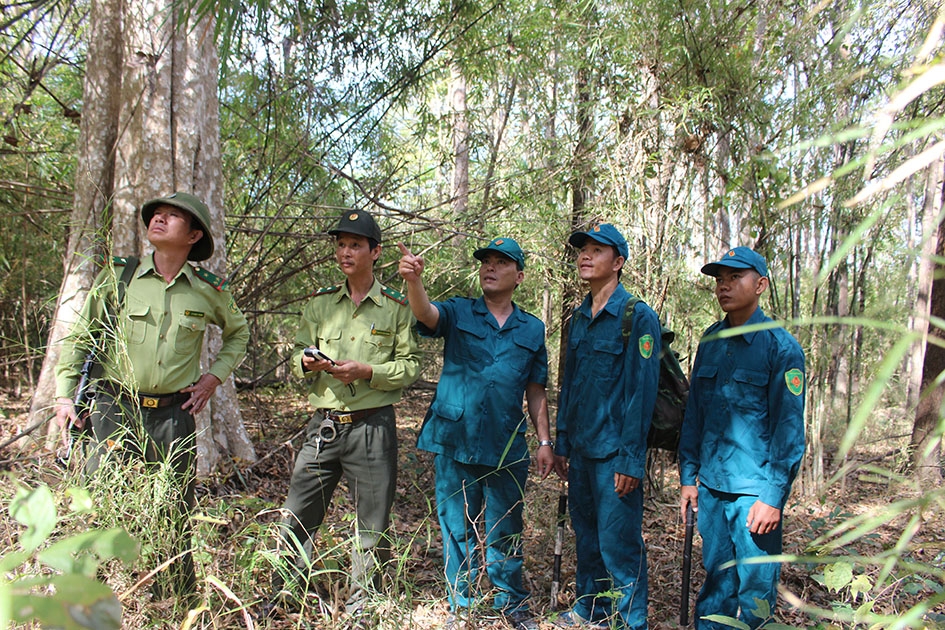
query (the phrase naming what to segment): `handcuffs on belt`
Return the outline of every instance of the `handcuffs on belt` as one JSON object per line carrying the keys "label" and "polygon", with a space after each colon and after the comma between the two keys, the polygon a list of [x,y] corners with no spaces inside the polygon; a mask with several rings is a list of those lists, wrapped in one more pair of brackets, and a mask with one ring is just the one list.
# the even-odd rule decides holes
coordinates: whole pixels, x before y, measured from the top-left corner
{"label": "handcuffs on belt", "polygon": [[322,441],[327,444],[333,442],[337,437],[337,430],[335,426],[335,421],[325,412],[322,420],[318,428],[316,440]]}

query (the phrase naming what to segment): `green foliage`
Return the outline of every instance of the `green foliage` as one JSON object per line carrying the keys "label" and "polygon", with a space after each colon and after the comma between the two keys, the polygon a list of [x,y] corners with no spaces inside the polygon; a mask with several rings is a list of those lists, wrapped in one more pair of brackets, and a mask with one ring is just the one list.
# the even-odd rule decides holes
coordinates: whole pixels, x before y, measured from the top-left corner
{"label": "green foliage", "polygon": [[[35,488],[20,487],[9,506],[9,515],[24,527],[19,537],[19,550],[8,553],[0,560],[0,571],[7,576],[0,584],[0,623],[38,621],[46,627],[70,629],[96,629],[121,628],[121,604],[109,586],[98,581],[95,575],[104,564],[114,560],[129,564],[138,556],[137,544],[124,529],[94,530],[56,539],[55,532],[60,523],[55,499],[48,486],[42,485]],[[70,510],[86,511],[91,505],[89,495],[76,487],[68,490],[73,499]]]}
{"label": "green foliage", "polygon": [[78,132],[78,118],[81,107],[84,44],[81,40],[83,17],[79,4],[69,6],[58,3],[15,3],[0,11],[0,130],[0,233],[4,234],[0,252],[0,366],[0,386],[16,390],[35,381],[45,350],[46,336],[61,279],[64,237],[67,233]]}

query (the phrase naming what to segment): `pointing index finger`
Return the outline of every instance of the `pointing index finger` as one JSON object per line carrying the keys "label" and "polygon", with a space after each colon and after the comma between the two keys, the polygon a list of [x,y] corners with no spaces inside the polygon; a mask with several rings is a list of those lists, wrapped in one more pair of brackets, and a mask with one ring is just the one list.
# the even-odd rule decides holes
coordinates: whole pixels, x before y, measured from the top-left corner
{"label": "pointing index finger", "polygon": [[403,257],[404,256],[408,256],[412,255],[405,245],[401,242],[398,242],[397,245]]}

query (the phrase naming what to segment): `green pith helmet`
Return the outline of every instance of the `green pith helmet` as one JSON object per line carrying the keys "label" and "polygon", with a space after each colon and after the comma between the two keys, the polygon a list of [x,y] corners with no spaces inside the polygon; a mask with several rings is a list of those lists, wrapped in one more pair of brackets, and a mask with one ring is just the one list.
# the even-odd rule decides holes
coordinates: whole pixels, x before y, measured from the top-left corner
{"label": "green pith helmet", "polygon": [[371,214],[365,211],[356,209],[343,212],[336,227],[328,231],[329,235],[337,236],[340,232],[349,233],[366,237],[375,241],[381,244],[381,231],[374,220]]}
{"label": "green pith helmet", "polygon": [[196,262],[206,260],[212,256],[214,249],[213,237],[209,228],[210,222],[209,208],[203,202],[193,195],[183,192],[177,192],[168,196],[150,200],[141,206],[141,217],[147,228],[158,206],[167,205],[181,209],[192,215],[203,235],[191,248],[188,259]]}

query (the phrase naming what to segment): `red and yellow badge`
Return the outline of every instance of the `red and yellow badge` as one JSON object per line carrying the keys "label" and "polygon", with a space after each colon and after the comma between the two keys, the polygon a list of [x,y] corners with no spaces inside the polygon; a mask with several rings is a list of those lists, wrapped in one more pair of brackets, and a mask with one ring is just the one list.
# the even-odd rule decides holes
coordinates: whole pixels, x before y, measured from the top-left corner
{"label": "red and yellow badge", "polygon": [[358,219],[358,215],[357,213],[353,213],[349,215],[348,219],[351,221],[355,221]]}
{"label": "red and yellow badge", "polygon": [[652,357],[653,350],[654,338],[649,334],[645,334],[639,338],[639,349],[641,356],[645,359]]}
{"label": "red and yellow badge", "polygon": [[789,369],[785,374],[785,379],[788,390],[797,397],[803,392],[804,386],[804,373],[798,368]]}

